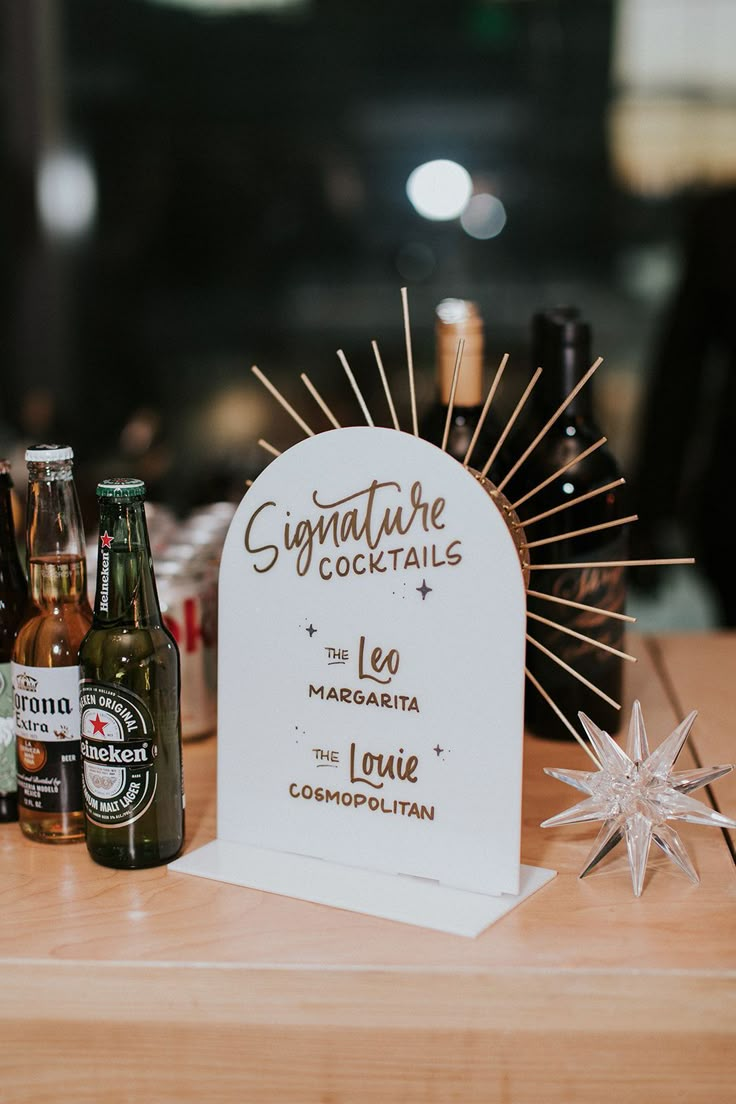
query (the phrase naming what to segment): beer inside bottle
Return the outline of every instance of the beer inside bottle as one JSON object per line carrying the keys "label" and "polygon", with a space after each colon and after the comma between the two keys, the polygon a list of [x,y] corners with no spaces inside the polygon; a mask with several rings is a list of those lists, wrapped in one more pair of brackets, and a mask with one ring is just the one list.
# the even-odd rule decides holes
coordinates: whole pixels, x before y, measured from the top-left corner
{"label": "beer inside bottle", "polygon": [[10,463],[0,458],[0,822],[17,821],[17,778],[11,668],[10,663],[16,631],[24,617],[27,598],[27,583],[19,558],[12,515]]}
{"label": "beer inside bottle", "polygon": [[162,620],[154,577],[144,509],[145,484],[137,479],[114,479],[101,482],[97,489],[100,518],[97,578],[93,623],[80,648],[80,697],[84,802],[87,821],[87,846],[93,860],[119,869],[154,866],[174,858],[183,845],[184,827],[180,717],[180,666],[177,645]]}
{"label": "beer inside bottle", "polygon": [[78,681],[78,649],[92,619],[87,597],[84,535],[72,471],[73,449],[54,445],[38,445],[26,451],[29,478],[26,534],[31,602],[14,644],[12,671],[18,776],[18,812],[21,829],[30,839],[57,844],[84,838],[84,816],[81,786]]}

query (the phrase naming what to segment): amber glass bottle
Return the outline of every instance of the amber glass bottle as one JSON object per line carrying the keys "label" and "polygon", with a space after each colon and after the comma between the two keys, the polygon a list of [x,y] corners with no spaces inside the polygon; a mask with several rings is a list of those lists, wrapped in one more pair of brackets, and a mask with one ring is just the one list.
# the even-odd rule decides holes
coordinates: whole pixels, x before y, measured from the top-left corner
{"label": "amber glass bottle", "polygon": [[54,445],[40,445],[26,451],[29,478],[27,513],[27,553],[31,599],[25,620],[18,630],[13,652],[12,671],[18,763],[18,807],[21,830],[29,837],[40,842],[61,843],[84,839],[84,815],[81,789],[78,650],[93,618],[87,597],[84,535],[72,471],[73,449]]}

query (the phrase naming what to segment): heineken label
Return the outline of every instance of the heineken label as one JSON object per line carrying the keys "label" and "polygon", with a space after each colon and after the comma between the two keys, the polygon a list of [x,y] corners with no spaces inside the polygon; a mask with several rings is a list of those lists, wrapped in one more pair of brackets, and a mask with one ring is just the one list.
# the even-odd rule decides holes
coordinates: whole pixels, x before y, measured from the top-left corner
{"label": "heineken label", "polygon": [[12,682],[10,664],[2,663],[0,667],[0,793],[6,794],[15,792],[17,787],[16,774],[15,733],[14,729]]}
{"label": "heineken label", "polygon": [[113,828],[131,824],[145,813],[153,800],[157,785],[156,760],[158,751],[151,712],[143,699],[126,689],[83,679],[80,690],[82,776],[85,809],[88,821],[98,826]]}
{"label": "heineken label", "polygon": [[11,667],[13,723],[17,747],[17,777],[19,805],[26,809],[43,813],[76,812],[82,809],[80,766],[79,686],[79,667],[34,667],[13,663]]}

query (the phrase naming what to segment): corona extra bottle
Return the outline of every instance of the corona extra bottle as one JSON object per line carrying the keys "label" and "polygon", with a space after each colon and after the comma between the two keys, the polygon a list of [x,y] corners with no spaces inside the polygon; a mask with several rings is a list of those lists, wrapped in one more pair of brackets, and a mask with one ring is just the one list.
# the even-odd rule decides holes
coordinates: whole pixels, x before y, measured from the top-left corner
{"label": "corona extra bottle", "polygon": [[18,808],[21,830],[29,837],[40,842],[63,843],[84,838],[84,815],[81,789],[78,649],[92,619],[87,597],[84,535],[72,471],[73,449],[54,445],[40,445],[26,451],[29,478],[27,513],[27,554],[31,599],[26,618],[19,628],[13,651],[12,673],[18,766]]}

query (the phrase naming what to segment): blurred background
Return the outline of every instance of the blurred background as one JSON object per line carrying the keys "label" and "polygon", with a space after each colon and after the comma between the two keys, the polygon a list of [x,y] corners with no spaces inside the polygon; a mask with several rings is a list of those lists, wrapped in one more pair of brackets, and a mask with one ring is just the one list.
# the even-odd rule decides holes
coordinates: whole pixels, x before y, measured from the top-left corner
{"label": "blurred background", "polygon": [[[249,373],[251,363],[260,365],[316,429],[326,425],[298,378],[306,370],[344,425],[362,421],[334,352],[343,347],[378,421],[389,424],[369,342],[378,339],[404,425],[409,425],[400,288],[409,288],[420,406],[434,399],[434,308],[447,295],[476,300],[485,319],[488,378],[503,352],[512,354],[501,405],[516,400],[515,380],[527,379],[529,324],[533,311],[561,303],[576,304],[593,326],[595,351],[606,357],[594,388],[597,418],[641,502],[642,529],[635,552],[675,555],[696,551],[702,522],[693,508],[713,466],[714,444],[731,400],[736,239],[736,4],[728,0],[149,0],[4,0],[2,7],[2,139],[0,147],[1,316],[0,454],[14,457],[16,484],[23,489],[25,445],[50,438],[73,444],[85,511],[98,477],[128,473],[146,478],[153,498],[182,515],[211,500],[236,500],[269,458],[255,442],[262,436],[282,450],[300,437],[298,429]],[[634,603],[644,625],[694,628],[731,621],[707,567],[635,579]],[[439,159],[453,163],[426,193],[413,170]],[[730,452],[716,455],[728,489]],[[708,277],[690,275],[693,255]],[[683,318],[695,320],[686,334],[676,330]]]}

